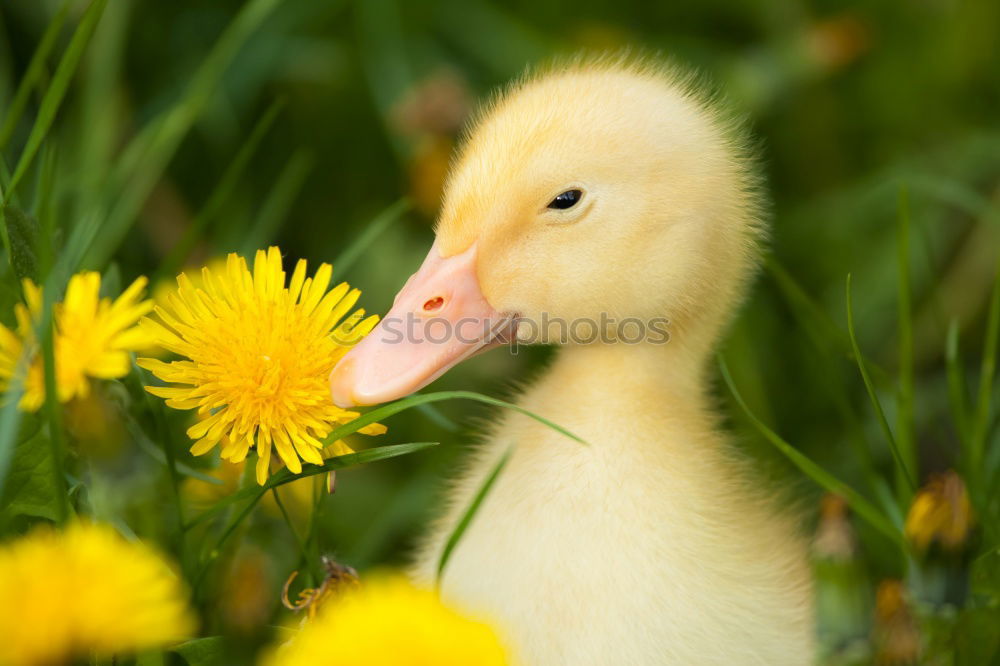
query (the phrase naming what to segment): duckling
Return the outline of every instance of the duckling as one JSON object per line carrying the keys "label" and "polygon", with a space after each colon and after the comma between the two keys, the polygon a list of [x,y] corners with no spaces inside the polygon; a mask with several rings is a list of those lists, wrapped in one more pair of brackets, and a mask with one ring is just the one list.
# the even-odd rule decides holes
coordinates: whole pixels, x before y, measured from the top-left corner
{"label": "duckling", "polygon": [[450,490],[448,508],[423,543],[415,569],[417,577],[430,580],[447,538],[490,472],[509,450],[509,461],[448,561],[440,587],[445,600],[492,616],[520,663],[531,665],[808,664],[814,656],[811,586],[804,542],[794,519],[760,486],[719,429],[710,394],[711,353],[756,273],[766,211],[753,158],[740,132],[682,75],[657,63],[602,59],[564,64],[516,84],[481,113],[452,167],[432,249],[378,328],[344,357],[330,377],[333,400],[343,407],[384,402],[419,389],[465,358],[512,335],[519,341],[559,344],[554,361],[517,399],[517,405],[553,420],[588,442],[581,444],[517,412],[497,413],[488,435]]}

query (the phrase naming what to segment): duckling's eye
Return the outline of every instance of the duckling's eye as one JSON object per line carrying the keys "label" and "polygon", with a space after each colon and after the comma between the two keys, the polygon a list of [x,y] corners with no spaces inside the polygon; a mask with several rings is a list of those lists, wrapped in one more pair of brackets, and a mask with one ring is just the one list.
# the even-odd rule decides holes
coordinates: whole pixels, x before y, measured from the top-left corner
{"label": "duckling's eye", "polygon": [[547,207],[551,209],[557,209],[561,210],[568,209],[572,207],[582,199],[582,191],[577,189],[572,189],[561,193],[552,200]]}

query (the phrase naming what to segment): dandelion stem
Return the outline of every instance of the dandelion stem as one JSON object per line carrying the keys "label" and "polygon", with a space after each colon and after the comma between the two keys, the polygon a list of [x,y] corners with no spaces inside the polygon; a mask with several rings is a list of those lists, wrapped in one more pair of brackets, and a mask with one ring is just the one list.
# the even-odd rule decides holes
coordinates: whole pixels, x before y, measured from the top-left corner
{"label": "dandelion stem", "polygon": [[264,493],[263,491],[254,495],[251,499],[229,524],[207,556],[196,577],[193,587],[196,592],[199,589],[204,578],[214,561],[219,557],[222,548],[246,517],[250,514],[254,507],[258,504]]}
{"label": "dandelion stem", "polygon": [[138,389],[144,396],[147,406],[152,413],[157,432],[159,443],[163,450],[170,480],[171,492],[171,497],[178,523],[177,531],[178,535],[178,547],[182,566],[186,566],[185,520],[182,499],[180,491],[180,476],[177,465],[171,432],[166,416],[163,404],[153,398],[142,386],[151,383],[151,379],[144,375],[144,371],[135,364],[135,354],[132,355],[133,376],[138,383]]}
{"label": "dandelion stem", "polygon": [[52,315],[53,303],[52,289],[44,289],[43,294],[43,315],[41,323],[41,339],[45,393],[44,409],[49,427],[49,441],[52,455],[53,489],[56,501],[56,515],[59,523],[65,523],[69,514],[69,508],[63,458],[64,446],[63,429],[57,388],[54,346],[54,324]]}
{"label": "dandelion stem", "polygon": [[298,545],[300,552],[302,558],[307,560],[307,555],[306,544],[302,537],[298,533],[284,504],[280,497],[277,486],[270,489],[278,509],[282,515],[284,520],[290,531],[293,535]]}

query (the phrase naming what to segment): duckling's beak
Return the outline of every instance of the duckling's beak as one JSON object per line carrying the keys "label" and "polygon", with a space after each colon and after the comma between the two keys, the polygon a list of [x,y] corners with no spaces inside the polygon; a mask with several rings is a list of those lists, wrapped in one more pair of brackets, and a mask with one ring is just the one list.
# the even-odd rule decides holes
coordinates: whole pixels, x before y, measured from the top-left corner
{"label": "duckling's beak", "polygon": [[442,258],[436,242],[419,270],[410,278],[396,297],[393,307],[374,330],[341,359],[329,376],[333,402],[341,407],[376,404],[401,398],[427,385],[458,363],[486,348],[511,342],[513,317],[504,315],[493,308],[482,293],[476,273],[476,244],[458,255]]}

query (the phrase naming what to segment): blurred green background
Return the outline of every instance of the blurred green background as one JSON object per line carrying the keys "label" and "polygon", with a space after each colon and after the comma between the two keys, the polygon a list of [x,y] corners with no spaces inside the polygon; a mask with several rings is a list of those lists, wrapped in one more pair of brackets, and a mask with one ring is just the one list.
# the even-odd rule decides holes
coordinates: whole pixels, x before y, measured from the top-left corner
{"label": "blurred green background", "polygon": [[[343,278],[363,290],[362,306],[381,313],[432,243],[432,225],[448,158],[466,118],[489,93],[553,56],[630,48],[695,68],[753,128],[774,207],[769,264],[726,344],[725,355],[737,385],[757,416],[796,447],[876,502],[863,456],[887,479],[894,465],[846,342],[844,278],[852,273],[855,324],[890,423],[895,424],[899,351],[899,214],[904,207],[911,220],[906,258],[911,279],[915,400],[912,409],[921,480],[958,465],[959,438],[948,396],[946,336],[953,320],[973,393],[1000,243],[1000,4],[994,0],[925,0],[861,3],[776,0],[649,3],[636,0],[561,2],[262,0],[110,0],[18,203],[30,211],[48,168],[53,190],[51,215],[57,247],[88,219],[100,225],[85,266],[112,271],[126,284],[141,273],[159,279],[218,255],[278,244],[287,260],[334,261]],[[323,498],[315,548],[359,569],[403,563],[446,482],[490,412],[470,403],[444,403],[439,411],[411,411],[392,418],[384,442],[441,441],[435,450],[339,474],[337,494]],[[846,530],[859,533],[846,567],[817,570],[834,582],[820,609],[829,659],[868,661],[877,582],[906,576],[911,589],[922,595],[913,564],[864,524],[849,518]],[[65,4],[65,25],[54,34],[54,52],[41,63],[21,121],[8,128],[7,169],[24,146],[41,98],[87,2],[5,0],[0,7],[0,109],[8,109],[47,27]],[[94,498],[103,514],[140,532],[162,536],[168,486],[149,456],[120,454],[95,473]],[[253,574],[271,619],[282,582],[297,565],[297,543],[277,513],[264,510],[227,556]],[[820,517],[821,491],[762,439],[719,386],[736,443],[758,462],[760,479],[800,501],[811,532]],[[515,356],[499,350],[471,361],[439,380],[434,388],[467,388],[502,397],[545,363],[549,349],[523,349]],[[162,131],[147,151],[130,155],[125,146],[152,126]],[[208,618],[228,593],[221,582],[199,600]],[[5,322],[19,294],[8,272],[0,299]],[[104,396],[112,412],[136,396],[111,386]],[[926,592],[929,605],[965,604],[965,597]],[[994,587],[998,557],[995,546],[983,551]],[[994,408],[989,433],[994,463],[999,450]],[[995,649],[1000,629],[979,639]]]}

